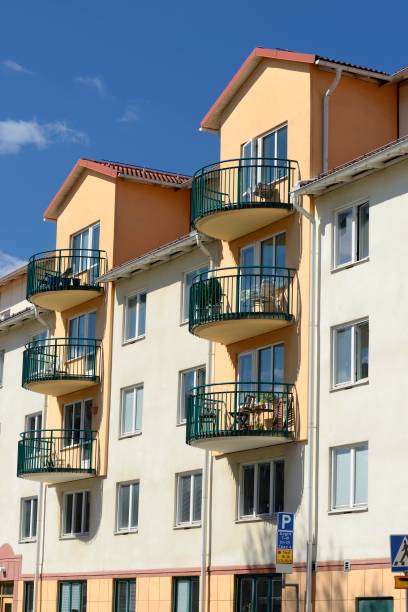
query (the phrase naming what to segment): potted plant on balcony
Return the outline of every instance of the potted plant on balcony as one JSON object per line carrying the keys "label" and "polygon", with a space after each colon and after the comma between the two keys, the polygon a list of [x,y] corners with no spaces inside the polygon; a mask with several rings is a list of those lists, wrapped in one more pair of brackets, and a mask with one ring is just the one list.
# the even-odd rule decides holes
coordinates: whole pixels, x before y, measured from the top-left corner
{"label": "potted plant on balcony", "polygon": [[203,317],[208,318],[220,315],[222,310],[222,298],[223,296],[221,282],[215,277],[210,277],[201,283],[197,297],[197,303],[201,312]]}

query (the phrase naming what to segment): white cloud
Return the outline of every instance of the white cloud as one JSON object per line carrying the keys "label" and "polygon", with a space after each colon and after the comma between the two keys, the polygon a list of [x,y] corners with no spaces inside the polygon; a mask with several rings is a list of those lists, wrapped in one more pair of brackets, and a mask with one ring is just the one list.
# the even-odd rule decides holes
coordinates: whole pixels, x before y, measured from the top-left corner
{"label": "white cloud", "polygon": [[97,76],[91,77],[93,76],[88,76],[84,77],[75,77],[75,81],[83,85],[94,89],[101,95],[106,95],[106,87],[104,83],[102,78]]}
{"label": "white cloud", "polygon": [[26,262],[15,256],[6,253],[0,250],[0,277],[1,277],[9,273],[25,264]]}
{"label": "white cloud", "polygon": [[18,63],[13,60],[8,59],[4,59],[2,63],[5,68],[12,71],[22,73],[31,74],[33,73],[24,66]]}
{"label": "white cloud", "polygon": [[117,121],[127,123],[131,122],[135,122],[139,120],[139,111],[136,105],[128,105],[125,109],[123,113],[117,120]]}
{"label": "white cloud", "polygon": [[10,154],[17,153],[24,147],[30,145],[36,146],[39,149],[43,149],[56,142],[64,142],[76,144],[80,143],[85,144],[89,141],[86,134],[80,131],[68,127],[66,123],[57,121],[49,123],[41,124],[36,121],[12,120],[8,120],[0,121],[0,154]]}

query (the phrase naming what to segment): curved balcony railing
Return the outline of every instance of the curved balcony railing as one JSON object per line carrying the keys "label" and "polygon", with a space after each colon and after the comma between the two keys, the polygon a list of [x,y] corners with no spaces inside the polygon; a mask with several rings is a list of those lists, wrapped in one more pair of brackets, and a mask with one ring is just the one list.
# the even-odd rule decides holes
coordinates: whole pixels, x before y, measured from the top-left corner
{"label": "curved balcony railing", "polygon": [[45,381],[81,381],[96,383],[100,381],[101,367],[101,340],[97,339],[71,338],[52,338],[43,340],[34,341],[27,343],[23,355],[23,370],[22,383],[25,388],[34,383]]}
{"label": "curved balcony railing", "polygon": [[61,249],[63,250],[48,251],[36,254],[29,258],[27,277],[27,299],[30,300],[34,296],[41,293],[57,291],[77,291],[81,290],[102,291],[102,286],[97,282],[98,277],[106,272],[106,251],[95,250]]}
{"label": "curved balcony railing", "polygon": [[73,430],[44,429],[20,433],[21,439],[18,443],[17,475],[21,477],[44,473],[59,473],[63,474],[82,473],[92,475],[97,474],[98,450],[98,436],[97,431],[72,429]]}
{"label": "curved balcony railing", "polygon": [[292,160],[273,158],[241,158],[222,161],[206,166],[195,173],[192,185],[192,223],[194,227],[198,219],[214,213],[239,209],[262,208],[280,208],[292,210],[291,197],[291,191],[299,178],[298,163]]}
{"label": "curved balcony railing", "polygon": [[194,388],[188,402],[186,438],[188,445],[202,439],[241,436],[251,437],[256,436],[266,436],[282,438],[292,438],[295,433],[295,410],[293,385],[285,383],[267,382],[230,382],[204,385]]}
{"label": "curved balcony railing", "polygon": [[296,270],[289,268],[257,267],[231,267],[216,269],[197,275],[193,281],[190,291],[189,329],[193,333],[199,326],[222,321],[241,319],[277,319],[285,322],[293,319],[293,281]]}

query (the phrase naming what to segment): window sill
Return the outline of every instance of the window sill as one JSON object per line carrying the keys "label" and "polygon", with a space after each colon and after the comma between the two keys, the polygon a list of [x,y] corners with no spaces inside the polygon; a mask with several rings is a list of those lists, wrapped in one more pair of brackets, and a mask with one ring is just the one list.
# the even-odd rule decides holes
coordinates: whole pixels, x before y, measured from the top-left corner
{"label": "window sill", "polygon": [[331,274],[336,273],[365,263],[370,261],[369,257],[368,257],[352,262],[346,263],[339,266],[333,267],[331,269]]}
{"label": "window sill", "polygon": [[242,517],[235,520],[235,524],[248,523],[272,522],[277,522],[277,513],[273,513],[275,514],[266,515],[262,515],[250,517]]}
{"label": "window sill", "polygon": [[355,507],[345,508],[333,509],[328,511],[328,515],[348,514],[359,513],[367,512],[368,510],[368,506],[362,506],[360,507]]}
{"label": "window sill", "polygon": [[180,324],[180,327],[187,325],[188,325],[189,321],[189,319],[184,319],[186,320],[181,320],[179,326]]}
{"label": "window sill", "polygon": [[35,543],[37,542],[37,538],[36,537],[34,538],[29,538],[19,539],[19,544],[26,544]]}
{"label": "window sill", "polygon": [[122,440],[130,438],[137,437],[142,435],[142,431],[136,431],[138,432],[127,433],[129,434],[124,434],[119,436],[119,440]]}
{"label": "window sill", "polygon": [[185,530],[192,529],[201,528],[201,521],[200,523],[188,524],[176,525],[172,528],[175,530]]}
{"label": "window sill", "polygon": [[140,341],[145,339],[146,337],[145,333],[144,335],[134,338],[122,341],[122,346],[126,346]]}
{"label": "window sill", "polygon": [[367,378],[354,382],[350,382],[335,386],[333,386],[330,390],[330,392],[335,392],[353,388],[362,386],[370,384],[369,383],[369,379]]}
{"label": "window sill", "polygon": [[87,532],[85,533],[77,534],[66,534],[60,535],[59,539],[62,540],[79,540],[88,538],[90,534]]}
{"label": "window sill", "polygon": [[176,423],[176,426],[179,427],[185,427],[186,425],[186,421],[180,421]]}
{"label": "window sill", "polygon": [[138,528],[134,529],[124,530],[118,530],[114,532],[114,535],[117,536],[126,535],[137,534],[138,532]]}

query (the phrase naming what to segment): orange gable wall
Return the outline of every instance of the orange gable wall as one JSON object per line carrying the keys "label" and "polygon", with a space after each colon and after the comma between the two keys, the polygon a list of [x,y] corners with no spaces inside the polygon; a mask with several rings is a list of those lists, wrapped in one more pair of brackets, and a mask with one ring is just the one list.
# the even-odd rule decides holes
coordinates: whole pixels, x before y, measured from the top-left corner
{"label": "orange gable wall", "polygon": [[129,260],[161,246],[186,234],[190,231],[190,190],[167,188],[118,179],[116,190],[116,204],[114,238],[115,250],[112,265],[116,266]]}
{"label": "orange gable wall", "polygon": [[[334,168],[397,138],[397,89],[395,84],[386,84],[380,85],[374,82],[355,78],[349,75],[343,74],[338,86],[330,98],[329,123],[329,168]],[[315,66],[311,66],[312,79],[311,88],[311,174],[312,178],[322,172],[322,136],[323,114],[323,98],[325,93],[334,79],[336,73],[322,70]]]}

